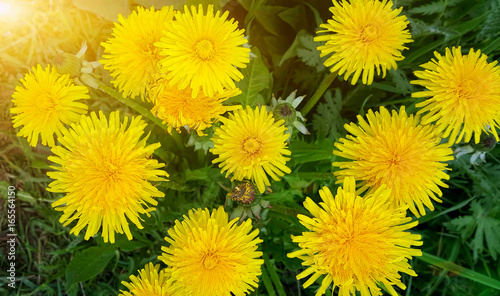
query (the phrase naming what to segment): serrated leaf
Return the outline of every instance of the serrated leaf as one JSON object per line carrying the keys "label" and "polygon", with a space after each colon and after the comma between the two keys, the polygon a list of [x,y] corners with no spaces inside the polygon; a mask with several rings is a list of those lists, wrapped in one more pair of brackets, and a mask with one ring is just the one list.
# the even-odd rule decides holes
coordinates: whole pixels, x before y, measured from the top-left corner
{"label": "serrated leaf", "polygon": [[242,80],[235,82],[236,86],[240,89],[242,93],[235,97],[229,99],[227,103],[238,103],[244,106],[250,106],[252,107],[258,104],[265,104],[265,98],[259,93],[266,89],[270,89],[272,85],[272,77],[269,71],[262,61],[260,53],[256,47],[252,47],[252,51],[257,57],[252,59],[246,68],[240,69],[244,77]]}
{"label": "serrated leaf", "polygon": [[317,109],[317,113],[313,115],[313,121],[312,119],[313,128],[318,134],[323,135],[333,141],[341,137],[344,133],[344,129],[343,127],[346,122],[342,117],[340,113],[342,109],[342,98],[341,94],[340,89],[336,88],[335,91],[335,96],[332,96],[332,91],[327,91],[324,96],[325,102],[318,105]]}
{"label": "serrated leaf", "polygon": [[437,1],[432,3],[423,5],[413,8],[409,10],[409,13],[414,14],[418,14],[429,15],[433,14],[442,13],[445,9],[447,5],[447,1]]}
{"label": "serrated leaf", "polygon": [[500,18],[500,5],[493,8],[492,8],[490,13],[482,25],[480,30],[476,36],[476,42],[480,42],[481,40],[488,39],[492,39],[499,36],[500,34],[500,22],[498,21]]}
{"label": "serrated leaf", "polygon": [[88,280],[95,277],[103,271],[105,267],[114,256],[117,248],[117,244],[103,244],[105,245],[91,247],[80,252],[76,252],[73,258],[66,268],[65,274],[66,280],[66,288],[70,287],[74,284]]}
{"label": "serrated leaf", "polygon": [[313,36],[309,34],[305,34],[299,38],[303,48],[297,48],[297,56],[307,65],[316,68],[317,72],[322,72],[325,68],[323,64],[326,61],[327,57],[320,57],[320,51],[316,48],[323,43],[315,42]]}
{"label": "serrated leaf", "polygon": [[388,73],[391,78],[393,83],[397,89],[401,91],[401,93],[406,94],[412,93],[414,89],[413,85],[411,84],[410,83],[408,78],[406,74],[403,70],[399,69],[395,70],[393,69],[388,72]]}

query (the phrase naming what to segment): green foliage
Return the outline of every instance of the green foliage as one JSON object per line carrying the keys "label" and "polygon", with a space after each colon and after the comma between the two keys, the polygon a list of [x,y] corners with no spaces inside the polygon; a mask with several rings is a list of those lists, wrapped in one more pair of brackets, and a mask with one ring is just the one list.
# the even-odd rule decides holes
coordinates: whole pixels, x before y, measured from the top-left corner
{"label": "green foliage", "polygon": [[258,49],[254,47],[253,52],[257,57],[251,59],[251,60],[247,67],[241,70],[244,77],[241,81],[235,83],[238,88],[243,92],[239,95],[229,99],[228,102],[235,104],[236,103],[246,106],[254,107],[257,104],[263,105],[270,100],[270,96],[269,91],[272,87],[272,77],[269,72],[269,71],[262,61],[260,53]]}
{"label": "green foliage", "polygon": [[318,105],[317,109],[317,113],[313,115],[313,121],[312,121],[314,130],[318,133],[319,136],[323,136],[333,141],[337,140],[345,134],[345,130],[343,129],[343,125],[348,122],[341,116],[342,105],[343,107],[341,91],[338,87],[335,91],[335,95],[333,96],[331,91],[327,91],[325,94],[325,102]]}
{"label": "green foliage", "polygon": [[470,207],[471,215],[460,216],[445,224],[449,229],[457,233],[460,233],[463,241],[468,241],[470,237],[474,234],[474,237],[471,242],[471,247],[473,251],[473,256],[474,260],[477,260],[479,255],[485,250],[484,241],[486,240],[487,249],[494,260],[497,260],[497,254],[500,253],[500,219],[500,206],[497,204],[492,207],[488,207],[485,200],[481,201],[473,201]]}
{"label": "green foliage", "polygon": [[324,65],[323,65],[327,58],[325,57],[320,57],[320,51],[316,49],[320,44],[314,41],[314,36],[308,34],[304,36],[301,36],[299,40],[301,43],[303,48],[297,48],[297,56],[307,65],[311,67],[315,67],[319,73],[325,69]]}
{"label": "green foliage", "polygon": [[420,5],[422,6],[415,7],[409,10],[409,13],[416,14],[430,15],[433,14],[443,13],[446,7],[447,7],[448,1],[442,0],[434,2],[428,4]]}
{"label": "green foliage", "polygon": [[74,257],[66,268],[65,274],[66,278],[66,289],[77,283],[85,281],[95,277],[100,274],[109,262],[115,255],[116,250],[118,246],[115,244],[106,244],[101,246],[91,247],[80,252],[76,252]]}

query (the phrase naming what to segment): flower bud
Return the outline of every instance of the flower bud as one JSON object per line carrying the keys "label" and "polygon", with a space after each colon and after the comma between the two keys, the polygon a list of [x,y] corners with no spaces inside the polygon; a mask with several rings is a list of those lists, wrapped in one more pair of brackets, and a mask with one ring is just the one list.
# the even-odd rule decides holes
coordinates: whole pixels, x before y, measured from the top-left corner
{"label": "flower bud", "polygon": [[284,102],[286,103],[279,103],[274,107],[273,111],[273,115],[276,120],[277,121],[281,119],[285,121],[284,125],[287,126],[293,124],[296,119],[296,111],[290,103]]}
{"label": "flower bud", "polygon": [[52,61],[53,65],[60,74],[68,74],[72,77],[76,77],[80,76],[81,72],[81,63],[80,59],[73,54],[67,53],[62,51],[57,53],[57,54]]}
{"label": "flower bud", "polygon": [[488,152],[494,149],[496,145],[497,142],[495,136],[492,134],[488,134],[482,133],[480,137],[480,141],[476,144],[472,144],[472,148],[473,147],[475,151],[484,152]]}

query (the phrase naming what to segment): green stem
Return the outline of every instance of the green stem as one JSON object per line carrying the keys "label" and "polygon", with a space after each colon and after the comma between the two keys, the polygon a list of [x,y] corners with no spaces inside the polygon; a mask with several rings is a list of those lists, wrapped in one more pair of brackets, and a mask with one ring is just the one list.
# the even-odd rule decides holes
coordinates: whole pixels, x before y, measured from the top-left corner
{"label": "green stem", "polygon": [[476,282],[496,289],[500,289],[500,281],[496,280],[492,278],[482,274],[463,267],[451,262],[424,252],[422,252],[422,256],[416,258],[425,262],[453,273],[457,275],[471,280]]}
{"label": "green stem", "polygon": [[329,74],[329,75],[321,84],[311,98],[301,110],[301,115],[306,116],[319,100],[328,88],[333,81],[337,76],[338,72],[336,71],[334,72]]}
{"label": "green stem", "polygon": [[[146,108],[135,101],[131,99],[123,97],[119,92],[107,85],[100,81],[97,81],[99,85],[99,89],[109,95],[123,103],[131,108],[137,112],[142,116],[148,119],[158,126],[164,130],[167,130],[167,125],[163,124],[161,119],[156,117]],[[178,147],[181,151],[185,147],[179,134],[173,129],[170,135]]]}

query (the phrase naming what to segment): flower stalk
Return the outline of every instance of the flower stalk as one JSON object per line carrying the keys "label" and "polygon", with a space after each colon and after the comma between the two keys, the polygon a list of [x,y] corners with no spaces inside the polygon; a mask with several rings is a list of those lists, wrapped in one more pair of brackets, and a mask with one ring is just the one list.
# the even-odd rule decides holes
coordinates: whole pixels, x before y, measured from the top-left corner
{"label": "flower stalk", "polygon": [[301,114],[305,117],[308,113],[316,104],[326,91],[336,77],[337,77],[338,73],[336,70],[335,72],[331,73],[326,77],[313,95],[310,100],[308,100],[306,104],[301,111]]}

